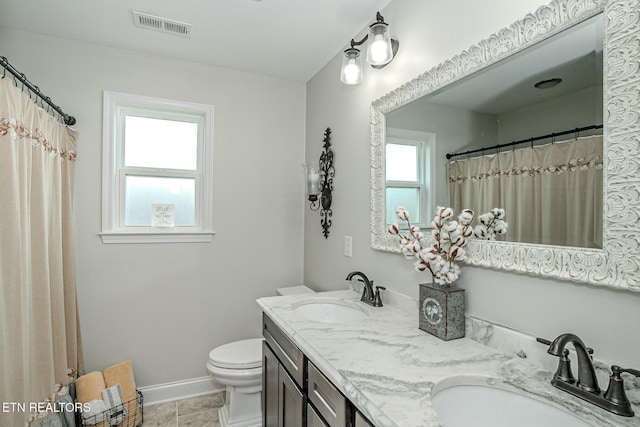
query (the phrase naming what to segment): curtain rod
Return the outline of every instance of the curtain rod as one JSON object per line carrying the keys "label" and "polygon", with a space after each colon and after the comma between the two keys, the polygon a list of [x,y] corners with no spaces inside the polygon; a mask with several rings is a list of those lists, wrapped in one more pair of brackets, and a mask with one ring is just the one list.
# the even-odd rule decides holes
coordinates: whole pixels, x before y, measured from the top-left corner
{"label": "curtain rod", "polygon": [[47,103],[53,110],[59,114],[65,124],[70,126],[76,123],[76,118],[63,112],[61,108],[52,102],[51,98],[44,95],[39,88],[30,82],[23,73],[21,73],[11,65],[6,57],[0,56],[0,64],[5,70],[2,77],[4,78],[7,70],[22,83],[23,87],[25,86],[29,89],[30,93],[32,92],[43,101]]}
{"label": "curtain rod", "polygon": [[496,149],[498,150],[501,148],[515,145],[525,143],[533,143],[534,141],[551,138],[555,138],[556,136],[560,136],[574,133],[575,134],[584,131],[603,128],[603,125],[592,125],[590,126],[582,127],[568,130],[560,132],[556,132],[549,134],[511,142],[510,143],[498,144],[494,146],[482,148],[471,150],[465,152],[457,153],[450,153],[446,154],[447,161],[453,157],[470,154],[483,151]]}

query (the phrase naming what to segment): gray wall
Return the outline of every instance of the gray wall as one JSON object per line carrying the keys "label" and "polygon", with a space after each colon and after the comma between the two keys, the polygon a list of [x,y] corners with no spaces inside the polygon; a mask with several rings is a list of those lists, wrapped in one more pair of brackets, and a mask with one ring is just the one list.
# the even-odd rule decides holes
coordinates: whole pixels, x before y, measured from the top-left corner
{"label": "gray wall", "polygon": [[[216,346],[237,339],[255,337],[261,335],[259,306],[254,302],[258,297],[274,295],[276,287],[298,285],[302,282],[303,208],[303,181],[305,84],[255,75],[199,64],[140,54],[0,28],[3,55],[67,112],[76,116],[79,135],[75,197],[78,302],[87,370],[99,370],[126,359],[132,359],[138,387],[208,376],[205,366],[209,351]],[[102,95],[104,90],[181,100],[214,105],[214,226],[217,233],[212,243],[172,244],[103,244],[98,234],[101,229]]]}
{"label": "gray wall", "polygon": [[[369,248],[370,205],[369,178],[369,108],[372,101],[519,19],[543,3],[539,0],[524,0],[516,2],[509,0],[442,2],[429,2],[422,0],[399,0],[391,3],[382,13],[401,43],[398,57],[382,70],[366,69],[363,84],[356,87],[343,86],[339,80],[341,54],[337,54],[307,85],[306,159],[317,159],[321,150],[322,130],[329,125],[333,129],[336,175],[334,181],[333,224],[329,238],[325,240],[320,231],[318,213],[305,210],[305,251],[304,262],[305,282],[312,287],[325,290],[346,288],[345,275],[352,270],[361,270],[378,283],[417,297],[418,284],[430,280],[425,274],[413,271],[412,263],[397,255],[375,251]],[[640,366],[640,341],[629,338],[637,335],[637,326],[640,322],[640,294],[493,270],[464,266],[460,283],[466,289],[468,313],[538,336],[553,338],[561,333],[570,331],[579,334],[596,352],[598,357],[636,367]],[[353,236],[353,258],[343,256],[344,236]]]}

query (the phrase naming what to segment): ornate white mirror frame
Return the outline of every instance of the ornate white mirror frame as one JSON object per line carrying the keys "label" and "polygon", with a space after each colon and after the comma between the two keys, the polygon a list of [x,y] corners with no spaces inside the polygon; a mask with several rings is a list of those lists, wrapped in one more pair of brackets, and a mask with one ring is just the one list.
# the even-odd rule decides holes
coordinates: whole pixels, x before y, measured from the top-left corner
{"label": "ornate white mirror frame", "polygon": [[595,249],[472,240],[467,251],[467,260],[469,264],[640,292],[640,5],[640,0],[554,0],[526,17],[437,66],[373,102],[370,109],[371,133],[371,248],[388,252],[400,253],[397,237],[389,235],[385,223],[385,187],[384,164],[385,114],[495,63],[557,33],[600,13],[604,13],[604,119],[603,249]]}

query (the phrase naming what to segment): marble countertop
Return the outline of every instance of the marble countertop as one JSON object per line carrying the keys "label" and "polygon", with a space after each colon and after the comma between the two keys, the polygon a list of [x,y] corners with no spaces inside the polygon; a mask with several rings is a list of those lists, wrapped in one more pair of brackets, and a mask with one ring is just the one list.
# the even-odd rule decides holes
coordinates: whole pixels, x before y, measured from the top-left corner
{"label": "marble countertop", "polygon": [[[457,384],[487,384],[539,398],[578,416],[594,426],[640,427],[640,397],[635,388],[628,396],[633,403],[636,416],[630,418],[617,416],[557,389],[549,384],[557,359],[546,354],[546,348],[535,342],[535,338],[476,319],[467,319],[467,337],[445,342],[418,329],[418,312],[416,300],[391,291],[385,292],[385,307],[374,308],[359,301],[359,294],[351,290],[262,298],[257,301],[262,309],[305,354],[376,427],[434,427],[443,426],[431,404],[431,395],[440,389]],[[324,300],[355,306],[369,314],[365,320],[352,323],[324,323],[307,320],[294,311],[295,307],[305,303]]]}

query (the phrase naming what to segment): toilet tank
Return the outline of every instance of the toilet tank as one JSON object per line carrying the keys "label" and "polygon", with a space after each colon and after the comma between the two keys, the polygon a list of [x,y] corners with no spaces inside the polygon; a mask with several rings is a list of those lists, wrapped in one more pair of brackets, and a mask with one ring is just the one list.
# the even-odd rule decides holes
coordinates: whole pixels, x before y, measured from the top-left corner
{"label": "toilet tank", "polygon": [[314,291],[307,287],[303,285],[299,285],[301,286],[296,286],[279,288],[277,289],[277,293],[279,296],[283,296],[300,294],[315,293]]}

